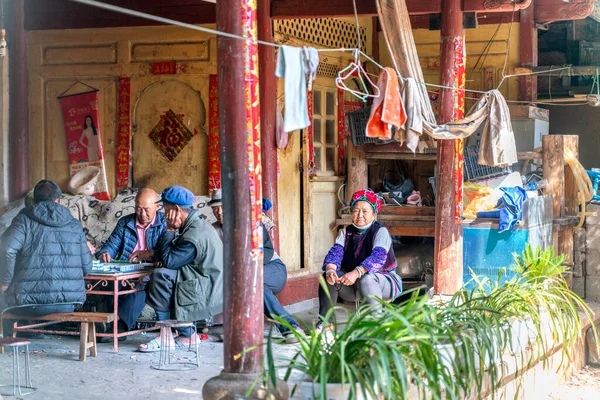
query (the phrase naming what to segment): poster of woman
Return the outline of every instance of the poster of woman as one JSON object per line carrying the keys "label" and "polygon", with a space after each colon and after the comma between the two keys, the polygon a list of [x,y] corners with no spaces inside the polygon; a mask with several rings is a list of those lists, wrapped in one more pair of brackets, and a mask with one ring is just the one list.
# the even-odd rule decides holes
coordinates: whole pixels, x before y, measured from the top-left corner
{"label": "poster of woman", "polygon": [[100,136],[97,129],[92,116],[90,115],[86,115],[83,125],[83,130],[81,136],[79,140],[79,144],[83,147],[87,149],[87,161],[96,161],[102,159],[101,145]]}
{"label": "poster of woman", "polygon": [[95,189],[93,196],[100,200],[110,200],[103,154],[98,102],[98,91],[94,91],[59,97],[63,113],[63,117],[67,139],[71,177],[89,165],[100,168],[100,174],[95,184]]}

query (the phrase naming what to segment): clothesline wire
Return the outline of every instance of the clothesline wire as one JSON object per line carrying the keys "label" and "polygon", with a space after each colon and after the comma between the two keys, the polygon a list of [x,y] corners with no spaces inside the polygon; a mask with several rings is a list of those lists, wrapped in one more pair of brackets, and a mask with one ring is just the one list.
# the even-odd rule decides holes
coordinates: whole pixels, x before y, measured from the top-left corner
{"label": "clothesline wire", "polygon": [[[258,44],[279,48],[283,46],[279,44],[250,38],[201,26],[186,23],[171,19],[153,15],[122,7],[100,2],[95,0],[69,0],[71,1],[87,5],[137,17],[163,23],[169,25],[178,26],[184,28],[240,40],[252,42]],[[384,69],[379,63],[358,48],[339,48],[335,49],[325,48],[319,48],[315,51],[322,52],[357,52],[378,67]],[[415,82],[422,85],[451,90],[461,90],[465,92],[481,94],[486,94],[486,91],[482,91],[470,89],[461,89],[456,87],[440,85],[424,82]],[[503,80],[514,76],[522,76],[553,72],[571,68],[569,65],[561,68],[527,73],[508,75],[503,76]],[[408,78],[400,77],[401,79],[405,80]]]}
{"label": "clothesline wire", "polygon": [[516,2],[513,2],[513,7],[511,19],[511,22],[509,26],[507,43],[507,47],[501,74],[502,78],[499,84],[496,89],[499,90],[503,83],[506,78],[505,74],[510,50],[511,38],[512,30],[516,8]]}
{"label": "clothesline wire", "polygon": [[[531,104],[536,104],[554,106],[584,106],[589,104],[587,102],[571,103],[567,104],[563,103],[559,103],[554,101],[546,101],[542,100],[538,101],[506,100],[507,103],[522,104],[528,105]],[[481,100],[479,98],[471,97],[466,96],[465,99],[477,101]],[[435,94],[435,92],[427,91],[430,93]]]}

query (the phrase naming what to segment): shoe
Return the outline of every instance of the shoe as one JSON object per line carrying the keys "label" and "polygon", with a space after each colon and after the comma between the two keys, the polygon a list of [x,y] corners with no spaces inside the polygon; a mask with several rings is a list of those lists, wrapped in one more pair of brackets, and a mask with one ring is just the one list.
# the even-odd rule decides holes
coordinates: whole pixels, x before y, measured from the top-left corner
{"label": "shoe", "polygon": [[283,335],[285,344],[295,344],[299,342],[300,341],[298,337],[299,336],[303,338],[307,338],[303,330],[298,326],[294,326],[292,329],[295,331],[290,331],[286,333]]}
{"label": "shoe", "polygon": [[315,327],[315,332],[318,334],[322,333],[322,332],[324,328],[324,324],[323,320],[320,319],[316,322]]}

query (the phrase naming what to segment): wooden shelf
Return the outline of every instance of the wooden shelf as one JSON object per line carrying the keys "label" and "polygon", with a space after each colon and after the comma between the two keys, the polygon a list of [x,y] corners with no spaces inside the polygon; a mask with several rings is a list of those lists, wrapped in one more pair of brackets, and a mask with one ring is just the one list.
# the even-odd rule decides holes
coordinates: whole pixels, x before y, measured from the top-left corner
{"label": "wooden shelf", "polygon": [[382,153],[366,152],[366,159],[391,160],[404,160],[427,161],[437,161],[437,153],[410,153],[402,152],[386,153]]}

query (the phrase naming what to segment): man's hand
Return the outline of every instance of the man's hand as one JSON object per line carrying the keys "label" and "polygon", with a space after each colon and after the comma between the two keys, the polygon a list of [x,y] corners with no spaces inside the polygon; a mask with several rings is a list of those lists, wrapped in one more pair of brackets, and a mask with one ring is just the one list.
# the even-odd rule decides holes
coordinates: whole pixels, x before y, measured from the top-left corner
{"label": "man's hand", "polygon": [[8,285],[2,285],[1,288],[2,292],[4,292],[8,290]]}
{"label": "man's hand", "polygon": [[352,271],[345,274],[340,278],[340,282],[346,286],[350,286],[354,284],[359,277],[359,272],[355,270]]}
{"label": "man's hand", "polygon": [[129,262],[131,262],[152,261],[152,259],[154,252],[153,250],[138,250],[131,254],[129,258]]}
{"label": "man's hand", "polygon": [[183,222],[181,220],[181,210],[177,208],[176,210],[175,208],[170,210],[169,211],[166,216],[167,228],[167,229],[174,230],[178,230],[181,226]]}
{"label": "man's hand", "polygon": [[153,265],[154,268],[161,268],[162,266],[162,262],[160,261],[156,261],[158,262],[154,262]]}
{"label": "man's hand", "polygon": [[91,254],[94,254],[96,250],[94,246],[88,241],[87,242],[87,246]]}
{"label": "man's hand", "polygon": [[102,253],[99,257],[99,260],[103,263],[108,263],[112,261],[112,259],[109,253],[105,252],[106,253]]}

